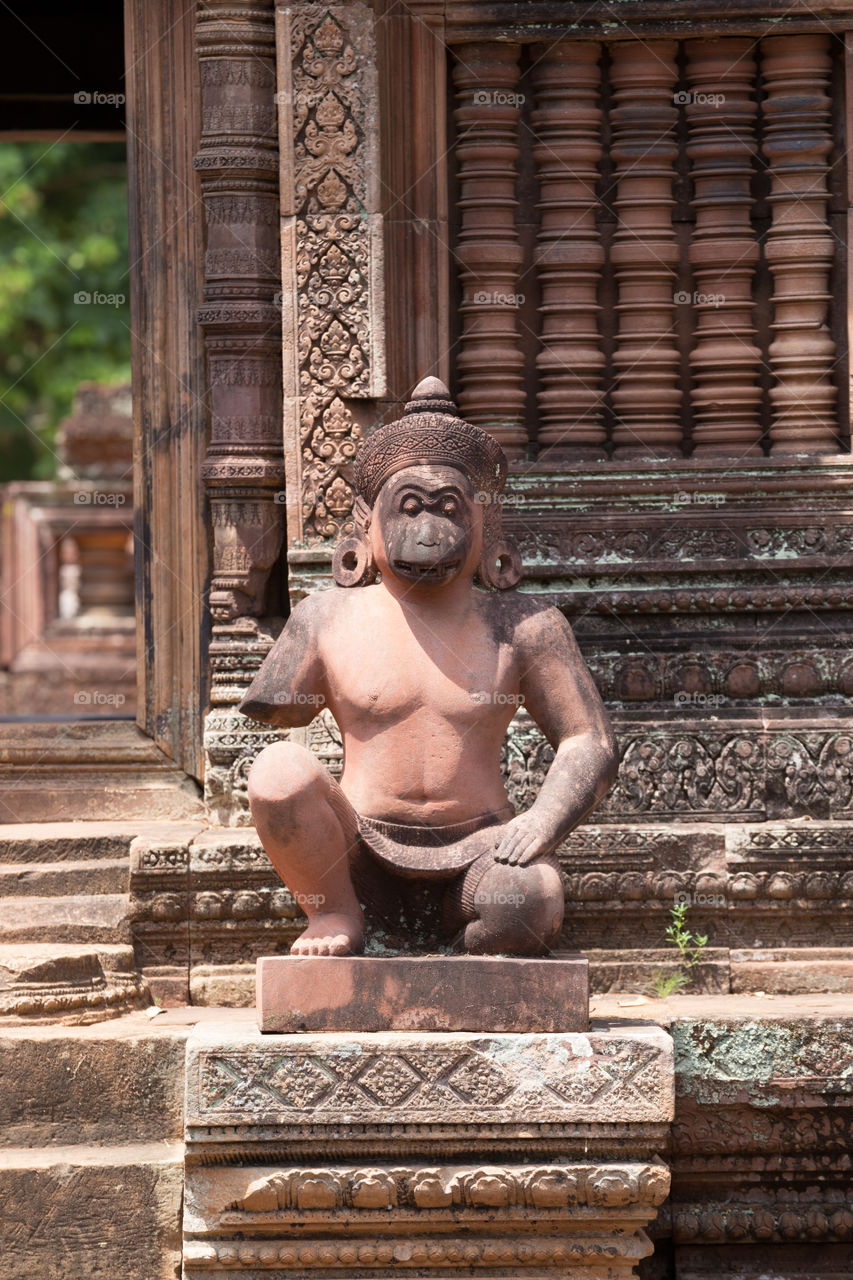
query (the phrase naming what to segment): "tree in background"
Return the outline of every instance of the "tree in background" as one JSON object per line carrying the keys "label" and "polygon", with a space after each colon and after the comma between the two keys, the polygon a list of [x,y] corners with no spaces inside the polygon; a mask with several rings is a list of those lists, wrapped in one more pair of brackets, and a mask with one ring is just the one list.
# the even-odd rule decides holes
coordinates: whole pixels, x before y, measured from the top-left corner
{"label": "tree in background", "polygon": [[130,380],[130,349],[126,161],[123,143],[0,143],[0,480],[53,477],[56,465],[53,443],[57,423],[70,411],[75,387],[84,380],[111,383]]}

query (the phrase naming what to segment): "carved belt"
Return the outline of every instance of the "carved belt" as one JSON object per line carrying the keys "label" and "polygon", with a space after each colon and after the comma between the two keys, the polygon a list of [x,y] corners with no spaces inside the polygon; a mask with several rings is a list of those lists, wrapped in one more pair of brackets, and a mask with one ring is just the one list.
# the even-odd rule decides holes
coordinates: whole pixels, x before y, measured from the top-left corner
{"label": "carved belt", "polygon": [[429,878],[443,878],[466,869],[492,847],[493,841],[480,833],[506,822],[514,816],[514,810],[508,805],[502,809],[464,822],[440,826],[429,826],[392,823],[359,815],[358,822],[360,838],[374,858],[397,874]]}

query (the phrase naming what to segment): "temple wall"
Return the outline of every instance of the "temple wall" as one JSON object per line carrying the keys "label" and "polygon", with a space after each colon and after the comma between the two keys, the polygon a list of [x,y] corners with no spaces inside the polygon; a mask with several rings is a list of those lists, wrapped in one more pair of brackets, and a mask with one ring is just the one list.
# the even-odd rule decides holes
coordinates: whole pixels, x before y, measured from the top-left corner
{"label": "temple wall", "polygon": [[[671,1192],[649,1229],[656,1249],[641,1265],[640,1276],[684,1280],[771,1275],[839,1280],[850,1273],[853,1239],[847,1167],[851,1121],[849,1082],[853,1023],[838,997],[728,998],[696,995],[629,1009],[612,996],[594,1000],[593,1033],[651,1015],[672,1034],[675,1057],[675,1109],[673,1125],[664,1126],[662,1156],[671,1173]],[[3,1241],[6,1274],[13,1278],[122,1275],[139,1280],[178,1276],[181,1263],[181,1214],[184,1158],[184,1084],[188,1037],[202,1050],[227,1059],[238,1042],[245,1057],[252,1035],[253,1013],[234,1010],[226,1035],[211,1036],[204,1010],[171,1010],[151,1020],[138,1013],[88,1027],[0,1027],[0,1058],[6,1083],[1,1106],[0,1178],[4,1194]],[[263,1236],[270,1209],[251,1163],[267,1159],[259,1148],[250,1155],[194,1168],[193,1195],[212,1207],[224,1178],[237,1202],[240,1188],[254,1187],[242,1216]],[[287,1162],[293,1173],[310,1172],[313,1191],[305,1190],[302,1217],[337,1168],[353,1161],[316,1146],[300,1148],[293,1138]],[[239,1258],[239,1239],[219,1265],[251,1276],[269,1274],[270,1262]],[[592,1205],[630,1204],[629,1188],[611,1180],[608,1190],[590,1191]],[[470,1176],[478,1162],[472,1148],[464,1161],[474,1217],[479,1196],[495,1194]],[[226,1107],[242,1066],[211,1092],[207,1106]],[[491,1207],[487,1231],[499,1237],[516,1210]],[[331,1201],[323,1197],[312,1211],[323,1232],[334,1229]],[[314,1264],[287,1263],[286,1274],[315,1275],[324,1255],[316,1250]],[[405,1087],[390,1074],[388,1107],[402,1107]],[[188,1113],[199,1158],[204,1153],[200,1123],[192,1100]],[[540,1274],[533,1254],[511,1274]],[[386,1226],[361,1242],[376,1249],[388,1235]],[[211,1141],[236,1141],[240,1134],[220,1128]],[[251,1114],[248,1077],[238,1104]],[[364,1191],[366,1208],[349,1210],[370,1216],[373,1198]],[[395,1167],[419,1161],[395,1153]],[[268,1241],[280,1234],[281,1224],[267,1228]],[[289,1240],[277,1238],[274,1251],[290,1248]],[[195,1269],[206,1265],[197,1247]]]}

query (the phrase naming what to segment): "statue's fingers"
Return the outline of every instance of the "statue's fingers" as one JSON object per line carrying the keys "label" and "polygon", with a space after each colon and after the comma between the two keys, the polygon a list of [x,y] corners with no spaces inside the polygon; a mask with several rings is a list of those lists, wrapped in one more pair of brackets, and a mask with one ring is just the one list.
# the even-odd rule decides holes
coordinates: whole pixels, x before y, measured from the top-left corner
{"label": "statue's fingers", "polygon": [[501,837],[495,840],[495,847],[494,856],[497,861],[504,862],[506,861],[513,847],[518,834],[517,830],[503,827]]}
{"label": "statue's fingers", "polygon": [[506,861],[511,865],[517,863],[520,855],[523,851],[526,840],[525,833],[520,830],[515,830],[510,838]]}
{"label": "statue's fingers", "polygon": [[526,865],[540,853],[540,843],[538,838],[533,832],[520,833],[521,838],[514,851],[513,864],[521,866]]}

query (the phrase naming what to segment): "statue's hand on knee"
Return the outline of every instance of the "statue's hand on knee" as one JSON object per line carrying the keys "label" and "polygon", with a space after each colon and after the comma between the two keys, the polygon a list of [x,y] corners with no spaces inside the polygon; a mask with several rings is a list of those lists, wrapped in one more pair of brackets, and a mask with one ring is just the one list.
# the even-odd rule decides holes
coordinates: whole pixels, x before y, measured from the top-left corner
{"label": "statue's hand on knee", "polygon": [[512,865],[525,866],[553,851],[554,841],[548,837],[531,811],[527,811],[516,816],[500,827],[495,843],[494,857],[497,862]]}

